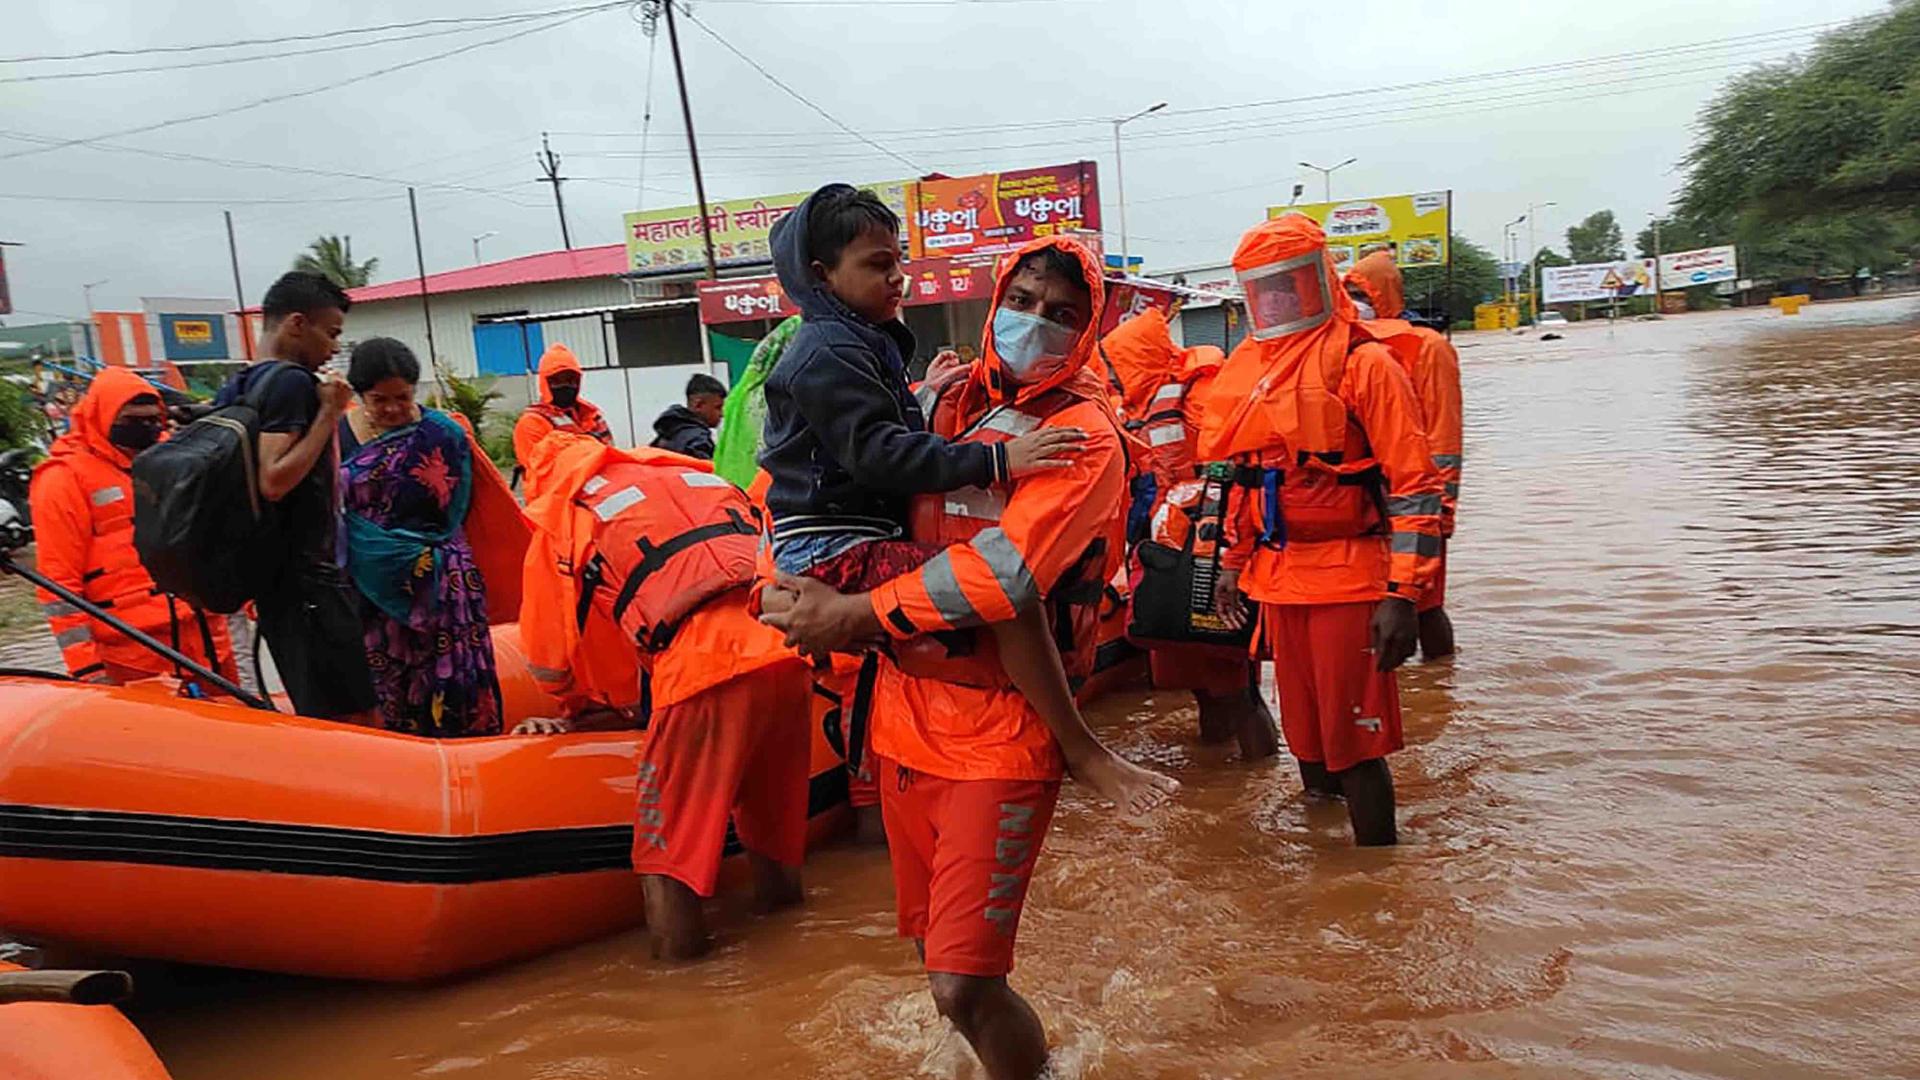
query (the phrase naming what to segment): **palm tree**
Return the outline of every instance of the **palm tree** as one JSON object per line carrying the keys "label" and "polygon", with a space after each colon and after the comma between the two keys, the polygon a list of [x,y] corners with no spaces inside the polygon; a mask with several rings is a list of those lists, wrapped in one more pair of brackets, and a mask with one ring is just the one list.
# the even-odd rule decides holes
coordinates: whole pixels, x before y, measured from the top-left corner
{"label": "palm tree", "polygon": [[309,246],[308,250],[297,257],[293,264],[293,270],[319,273],[343,288],[359,287],[369,283],[378,263],[377,257],[356,265],[351,254],[351,238],[334,235],[317,237]]}

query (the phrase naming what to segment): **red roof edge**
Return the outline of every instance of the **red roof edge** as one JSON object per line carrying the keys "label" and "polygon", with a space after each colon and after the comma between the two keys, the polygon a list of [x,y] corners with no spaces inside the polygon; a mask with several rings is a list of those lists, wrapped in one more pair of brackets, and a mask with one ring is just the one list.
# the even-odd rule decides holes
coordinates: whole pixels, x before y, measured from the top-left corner
{"label": "red roof edge", "polygon": [[[612,244],[577,249],[545,252],[426,275],[426,292],[430,295],[560,281],[617,276],[629,269],[624,244]],[[356,303],[388,300],[420,295],[420,278],[410,277],[399,280],[348,289],[349,298]]]}

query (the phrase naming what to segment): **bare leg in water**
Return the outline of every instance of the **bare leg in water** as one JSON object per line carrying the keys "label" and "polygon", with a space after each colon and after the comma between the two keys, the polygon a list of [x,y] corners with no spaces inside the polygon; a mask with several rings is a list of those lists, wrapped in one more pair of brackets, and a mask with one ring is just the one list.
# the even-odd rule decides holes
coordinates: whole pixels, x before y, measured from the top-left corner
{"label": "bare leg in water", "polygon": [[957,1028],[975,1052],[991,1080],[1035,1080],[1045,1073],[1048,1055],[1045,1032],[1037,1015],[1026,1000],[1012,990],[1005,977],[992,978],[929,972],[930,988],[939,1012]]}
{"label": "bare leg in water", "polygon": [[1105,746],[1087,725],[1074,700],[1044,607],[1036,606],[1010,620],[991,625],[1002,666],[1013,683],[1041,717],[1061,747],[1069,774],[1129,815],[1145,814],[1166,802],[1180,788],[1177,780],[1127,761]]}
{"label": "bare leg in water", "polygon": [[[712,942],[705,925],[701,897],[681,881],[665,875],[644,875],[642,879],[645,915],[655,959],[671,961],[695,960],[709,952]],[[800,903],[803,897],[799,870],[750,850],[747,854],[753,885],[753,911],[765,915]]]}
{"label": "bare leg in water", "polygon": [[1356,846],[1391,846],[1397,844],[1397,830],[1395,816],[1395,799],[1391,774],[1385,758],[1374,758],[1331,775],[1346,799]]}
{"label": "bare leg in water", "polygon": [[1444,608],[1436,608],[1418,613],[1418,631],[1421,655],[1426,660],[1434,660],[1452,655],[1455,650],[1454,630],[1450,618]]}

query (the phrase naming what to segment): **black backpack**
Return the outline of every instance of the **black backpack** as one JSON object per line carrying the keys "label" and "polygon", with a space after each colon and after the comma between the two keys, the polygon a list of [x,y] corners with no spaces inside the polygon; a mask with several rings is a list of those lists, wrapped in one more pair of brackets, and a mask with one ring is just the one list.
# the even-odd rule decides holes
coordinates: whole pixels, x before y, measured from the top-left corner
{"label": "black backpack", "polygon": [[134,494],[134,542],[138,557],[160,590],[180,597],[205,610],[223,614],[235,612],[253,599],[280,552],[276,512],[258,493],[259,404],[268,385],[296,366],[282,361],[268,361],[270,368],[252,375],[240,399],[197,420],[135,457],[131,470]]}
{"label": "black backpack", "polygon": [[[1206,489],[1182,548],[1176,549],[1148,540],[1134,547],[1136,566],[1127,635],[1136,642],[1221,645],[1243,648],[1251,642],[1254,620],[1250,615],[1238,629],[1230,629],[1215,613],[1214,591],[1220,570],[1219,537],[1225,521],[1230,479],[1224,468],[1209,467],[1205,476]],[[1208,529],[1215,549],[1205,557],[1196,555],[1194,542],[1203,529]]]}

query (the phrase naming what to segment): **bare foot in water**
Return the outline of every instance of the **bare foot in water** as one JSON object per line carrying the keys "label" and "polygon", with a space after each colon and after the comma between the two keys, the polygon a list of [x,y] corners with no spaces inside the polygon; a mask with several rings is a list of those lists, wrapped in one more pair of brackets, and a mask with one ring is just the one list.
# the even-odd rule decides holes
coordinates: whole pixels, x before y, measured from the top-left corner
{"label": "bare foot in water", "polygon": [[1102,746],[1083,761],[1069,764],[1069,770],[1076,781],[1086,785],[1101,797],[1110,801],[1127,816],[1142,816],[1160,808],[1170,801],[1180,788],[1179,782],[1173,778],[1130,762]]}

